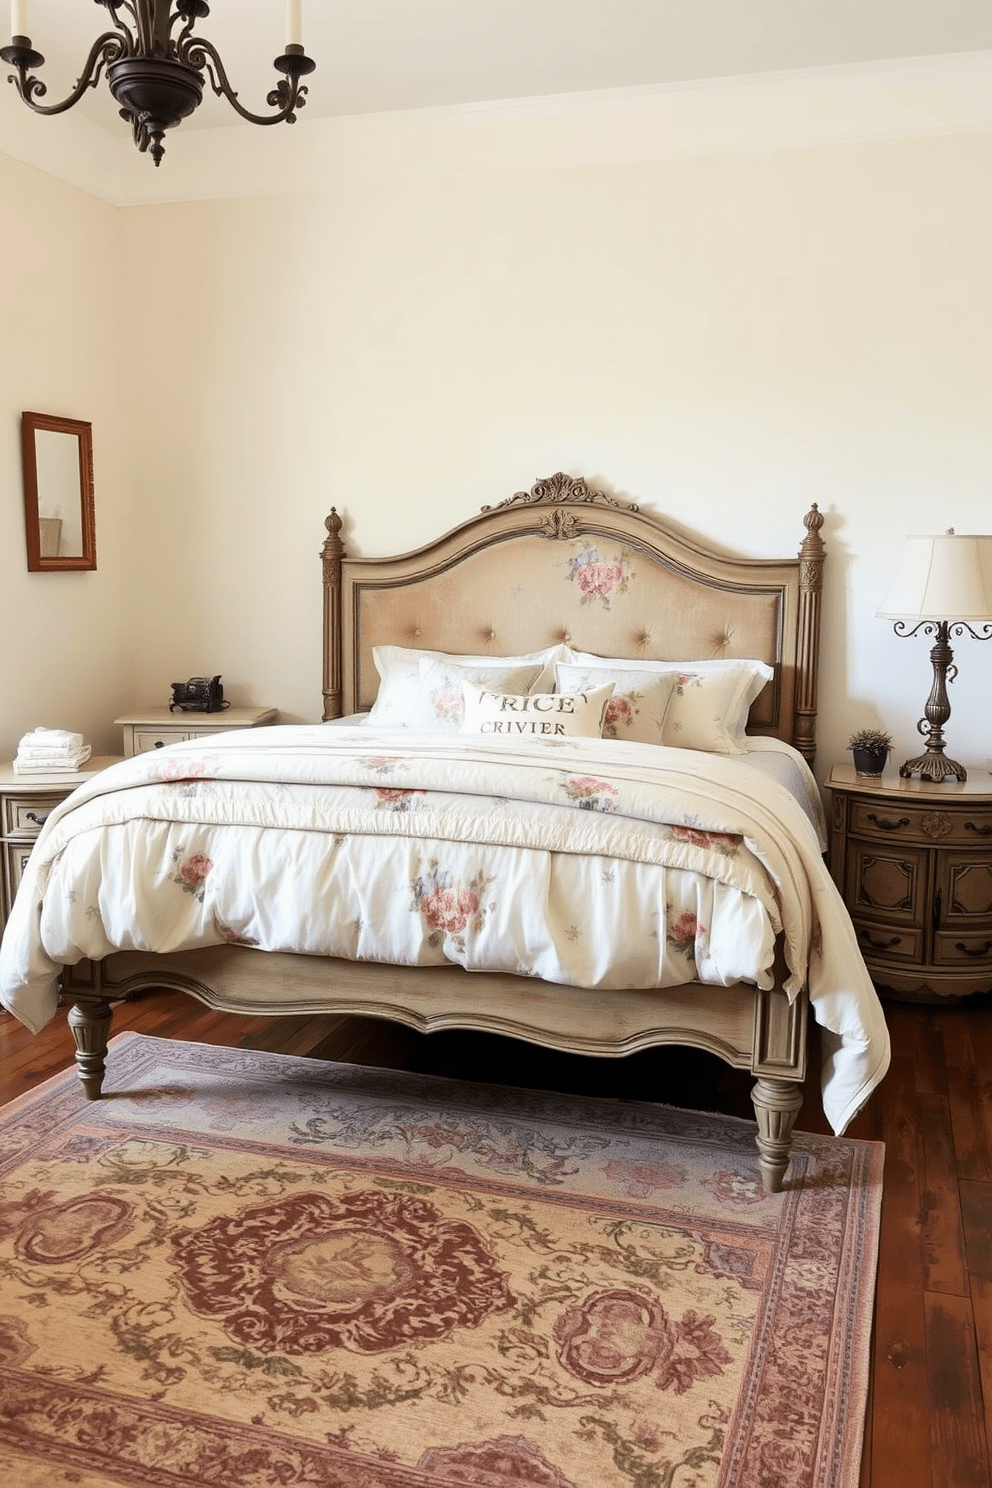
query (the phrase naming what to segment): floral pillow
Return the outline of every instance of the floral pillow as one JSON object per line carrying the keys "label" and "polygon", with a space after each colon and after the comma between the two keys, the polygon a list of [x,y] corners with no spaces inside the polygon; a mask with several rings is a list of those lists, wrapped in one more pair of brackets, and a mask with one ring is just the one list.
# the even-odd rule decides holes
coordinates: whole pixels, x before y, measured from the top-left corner
{"label": "floral pillow", "polygon": [[675,684],[675,675],[653,671],[615,670],[611,667],[590,667],[558,663],[555,669],[557,689],[565,695],[600,686],[611,680],[615,685],[608,703],[602,733],[603,738],[657,744],[663,744],[665,719]]}
{"label": "floral pillow", "polygon": [[575,653],[574,664],[598,665],[605,674],[619,679],[630,671],[672,676],[673,686],[664,722],[663,741],[666,745],[727,754],[742,754],[747,748],[746,726],[751,705],[774,674],[772,667],[760,660],[742,659],[694,661],[645,661],[627,658],[607,659],[584,653]]}
{"label": "floral pillow", "polygon": [[572,653],[565,644],[558,644],[537,652],[507,657],[475,655],[455,655],[437,651],[402,647],[397,645],[381,645],[373,648],[373,660],[380,677],[380,684],[375,702],[368,716],[368,722],[393,727],[409,727],[418,704],[421,678],[420,663],[424,659],[449,662],[456,665],[505,666],[533,664],[539,668],[535,681],[540,690],[549,690],[554,684],[554,664],[557,659],[568,660]]}
{"label": "floral pillow", "polygon": [[523,695],[515,695],[498,692],[466,682],[464,686],[464,717],[460,732],[512,739],[528,738],[600,737],[613,687],[612,681],[594,689],[566,694],[560,692]]}
{"label": "floral pillow", "polygon": [[745,753],[744,731],[750,706],[749,694],[753,681],[753,674],[742,669],[728,672],[705,672],[687,669],[678,671],[665,722],[665,743],[672,746],[726,754]]}
{"label": "floral pillow", "polygon": [[470,685],[526,695],[540,673],[542,667],[537,663],[524,665],[456,663],[450,660],[435,660],[425,657],[420,660],[420,679],[417,698],[410,721],[411,728],[458,731],[464,716],[464,686]]}

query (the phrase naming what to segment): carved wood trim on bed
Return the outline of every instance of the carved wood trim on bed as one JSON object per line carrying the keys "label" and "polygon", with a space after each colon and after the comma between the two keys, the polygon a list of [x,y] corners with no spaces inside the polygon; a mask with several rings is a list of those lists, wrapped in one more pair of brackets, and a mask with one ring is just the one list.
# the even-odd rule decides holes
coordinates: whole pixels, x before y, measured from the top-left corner
{"label": "carved wood trim on bed", "polygon": [[[824,547],[820,534],[823,519],[815,504],[804,518],[806,532],[796,560],[736,558],[686,538],[639,508],[559,472],[472,518],[429,545],[393,558],[345,557],[339,535],[342,523],[335,509],[327,519],[328,539],[324,546],[324,719],[369,709],[379,685],[371,650],[380,643],[460,653],[510,655],[565,641],[580,650],[638,659],[680,660],[758,658],[773,665],[775,676],[751,708],[750,733],[773,735],[797,747],[811,765],[814,757],[820,614]],[[605,605],[594,603],[568,576],[568,555],[589,547],[626,558],[631,581]],[[540,566],[550,577],[542,608],[514,603],[515,576]],[[549,541],[563,544],[558,562],[534,550]]]}
{"label": "carved wood trim on bed", "polygon": [[[488,508],[424,548],[393,558],[345,557],[340,515],[332,508],[322,549],[324,719],[361,711],[373,703],[378,683],[371,649],[380,642],[459,653],[516,654],[563,641],[598,655],[651,659],[760,658],[774,666],[774,679],[751,708],[750,731],[780,737],[814,760],[822,563],[821,516],[814,504],[804,519],[806,535],[795,560],[736,558],[686,538],[655,518],[577,478],[559,473]],[[100,1096],[113,1004],[141,989],[179,987],[213,1008],[278,1016],[290,1012],[379,1015],[420,1029],[461,1028],[503,1033],[573,1052],[614,1056],[657,1045],[682,1044],[708,1050],[735,1067],[751,1069],[760,1169],[767,1189],[781,1188],[806,1068],[807,1000],[786,997],[781,965],[768,992],[747,984],[611,992],[607,997],[522,976],[338,961],[227,945],[169,955],[124,951],[64,970],[62,981],[83,1089],[91,1099]],[[625,583],[607,596],[587,594],[575,580],[575,556],[592,547],[623,569]],[[525,571],[540,602],[514,603],[515,585]]]}

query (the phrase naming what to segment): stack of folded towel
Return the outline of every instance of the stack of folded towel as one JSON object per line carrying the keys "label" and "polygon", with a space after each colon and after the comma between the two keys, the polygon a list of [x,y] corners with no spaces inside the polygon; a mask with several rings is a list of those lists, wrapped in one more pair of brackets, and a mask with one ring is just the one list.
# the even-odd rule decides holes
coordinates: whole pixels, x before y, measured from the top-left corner
{"label": "stack of folded towel", "polygon": [[78,770],[90,757],[91,749],[80,734],[63,730],[38,727],[21,738],[13,764],[14,772],[20,774],[40,774],[63,773]]}

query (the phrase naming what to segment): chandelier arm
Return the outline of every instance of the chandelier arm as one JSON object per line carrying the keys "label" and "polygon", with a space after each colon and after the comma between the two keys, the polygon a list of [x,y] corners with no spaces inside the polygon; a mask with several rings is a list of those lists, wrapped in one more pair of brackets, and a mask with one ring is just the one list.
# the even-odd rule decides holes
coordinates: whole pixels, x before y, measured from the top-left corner
{"label": "chandelier arm", "polygon": [[[127,54],[127,48],[122,37],[114,32],[105,32],[95,41],[87,59],[84,70],[71,93],[58,104],[44,105],[34,101],[47,93],[47,85],[39,78],[29,75],[28,68],[16,55],[22,49],[15,47],[7,47],[0,50],[0,56],[17,68],[17,73],[9,75],[8,80],[14,84],[22,101],[38,114],[50,116],[65,112],[77,103],[88,88],[95,87],[105,66]],[[40,66],[43,58],[32,65]],[[40,54],[30,53],[35,59]]]}
{"label": "chandelier arm", "polygon": [[290,52],[276,59],[277,68],[287,74],[267,96],[266,101],[278,111],[270,115],[258,115],[248,110],[240,103],[237,93],[231,86],[221,59],[215,47],[208,41],[197,38],[190,41],[183,55],[183,61],[193,68],[206,71],[212,88],[217,96],[226,98],[235,111],[249,122],[261,125],[295,121],[295,108],[305,106],[307,87],[300,83],[300,76],[314,70],[315,64],[300,51],[296,53]]}

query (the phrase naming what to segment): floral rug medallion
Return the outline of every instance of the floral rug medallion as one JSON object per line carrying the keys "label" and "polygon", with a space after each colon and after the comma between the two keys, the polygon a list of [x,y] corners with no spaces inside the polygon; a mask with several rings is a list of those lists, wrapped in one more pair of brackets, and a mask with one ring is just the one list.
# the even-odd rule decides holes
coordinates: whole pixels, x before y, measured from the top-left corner
{"label": "floral rug medallion", "polygon": [[215,1488],[422,1488],[857,1488],[881,1188],[879,1145],[798,1134],[784,1193],[763,1193],[750,1124],[644,1104],[568,1097],[123,1034],[112,1042],[107,1099],[87,1104],[71,1071],[0,1112],[0,1446],[5,1488],[207,1485]]}

